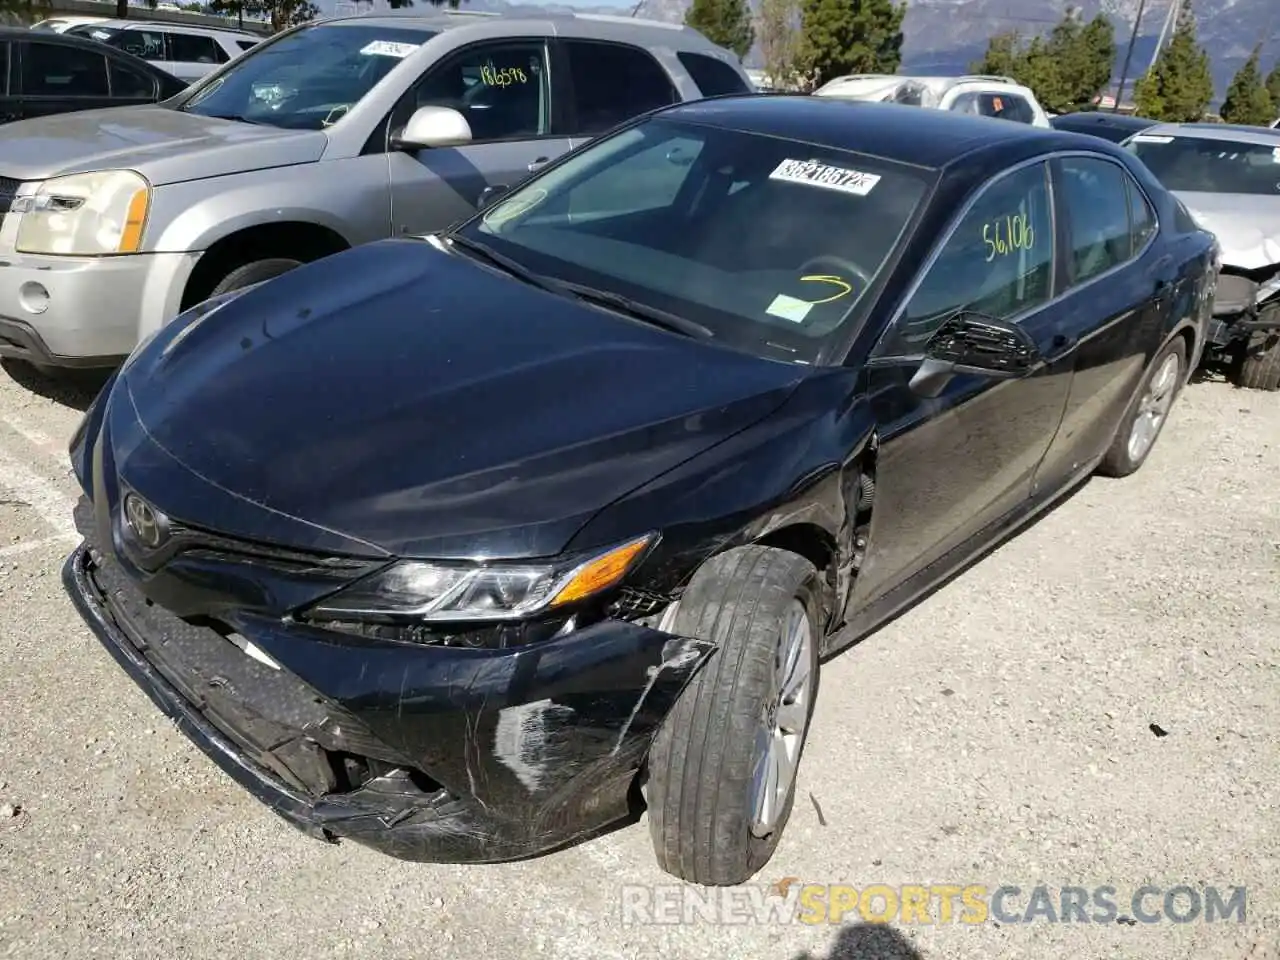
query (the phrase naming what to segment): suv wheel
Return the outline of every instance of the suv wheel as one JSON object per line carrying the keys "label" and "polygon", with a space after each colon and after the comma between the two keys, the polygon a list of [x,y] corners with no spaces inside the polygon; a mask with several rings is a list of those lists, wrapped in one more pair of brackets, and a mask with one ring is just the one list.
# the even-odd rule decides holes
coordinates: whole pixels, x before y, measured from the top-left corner
{"label": "suv wheel", "polygon": [[302,265],[301,261],[283,258],[270,258],[246,263],[232,270],[217,284],[209,295],[210,298],[271,279]]}
{"label": "suv wheel", "polygon": [[710,885],[742,884],[762,868],[773,855],[792,810],[797,773],[817,692],[819,631],[815,615],[818,570],[807,559],[786,551],[751,545],[728,550],[705,563],[682,595],[670,632],[715,641],[718,650],[690,682],[656,736],[649,755],[646,791],[651,837],[660,867],[683,880]]}
{"label": "suv wheel", "polygon": [[1280,334],[1273,334],[1260,345],[1251,349],[1241,358],[1234,378],[1238,386],[1245,388],[1266,391],[1280,390]]}

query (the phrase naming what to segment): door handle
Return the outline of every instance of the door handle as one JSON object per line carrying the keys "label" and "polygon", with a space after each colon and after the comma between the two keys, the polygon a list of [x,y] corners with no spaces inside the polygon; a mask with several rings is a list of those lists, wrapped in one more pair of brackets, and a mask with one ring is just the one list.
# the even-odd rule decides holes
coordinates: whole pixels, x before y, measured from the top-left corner
{"label": "door handle", "polygon": [[535,171],[547,163],[548,163],[550,158],[546,157],[538,157],[527,165],[527,170],[531,172]]}

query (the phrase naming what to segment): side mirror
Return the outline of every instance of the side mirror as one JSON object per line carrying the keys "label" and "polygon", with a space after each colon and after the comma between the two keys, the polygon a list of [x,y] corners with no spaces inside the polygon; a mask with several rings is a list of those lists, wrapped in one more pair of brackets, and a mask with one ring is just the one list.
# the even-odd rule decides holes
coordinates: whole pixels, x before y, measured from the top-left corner
{"label": "side mirror", "polygon": [[481,193],[478,200],[477,205],[477,210],[483,210],[492,205],[508,193],[511,188],[507,185],[493,185],[485,187]]}
{"label": "side mirror", "polygon": [[956,375],[975,375],[996,379],[1013,379],[1029,374],[1041,365],[1042,357],[1035,341],[1026,330],[1016,324],[972,312],[962,311],[945,322],[926,344],[924,359],[908,385],[918,395],[928,398],[937,398]]}
{"label": "side mirror", "polygon": [[450,108],[438,106],[425,106],[418,109],[412,114],[404,128],[392,136],[392,147],[403,150],[414,150],[465,145],[472,141],[472,132],[466,118],[459,112]]}

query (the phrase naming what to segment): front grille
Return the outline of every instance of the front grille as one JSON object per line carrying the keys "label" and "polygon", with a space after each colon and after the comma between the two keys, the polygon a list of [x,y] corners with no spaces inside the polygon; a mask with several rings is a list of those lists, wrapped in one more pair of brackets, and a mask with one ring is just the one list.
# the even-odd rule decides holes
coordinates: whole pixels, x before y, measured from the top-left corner
{"label": "front grille", "polygon": [[7,214],[10,210],[19,188],[23,185],[23,181],[11,178],[0,177],[0,215]]}

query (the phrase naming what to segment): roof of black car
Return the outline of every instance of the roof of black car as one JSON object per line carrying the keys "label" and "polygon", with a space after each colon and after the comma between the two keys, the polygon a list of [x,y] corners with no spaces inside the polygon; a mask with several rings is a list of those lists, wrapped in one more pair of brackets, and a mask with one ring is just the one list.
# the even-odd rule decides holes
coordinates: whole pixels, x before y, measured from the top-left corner
{"label": "roof of black car", "polygon": [[664,116],[803,141],[831,148],[862,152],[922,167],[941,169],[978,149],[1016,141],[1027,145],[1041,140],[1045,149],[1063,146],[1065,138],[1078,145],[1077,135],[1007,120],[960,114],[949,111],[910,106],[799,95],[764,95],[718,97],[688,102],[665,110]]}

